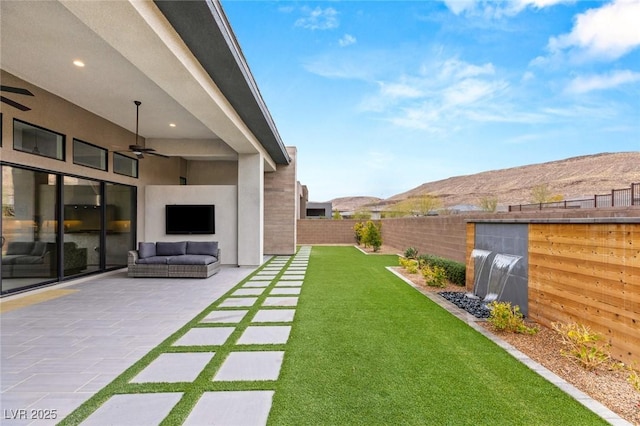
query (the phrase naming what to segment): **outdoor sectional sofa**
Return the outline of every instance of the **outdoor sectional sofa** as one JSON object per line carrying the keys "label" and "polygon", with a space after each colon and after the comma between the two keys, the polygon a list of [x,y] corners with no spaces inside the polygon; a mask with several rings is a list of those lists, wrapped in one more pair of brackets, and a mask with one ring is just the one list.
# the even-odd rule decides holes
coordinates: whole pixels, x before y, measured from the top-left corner
{"label": "outdoor sectional sofa", "polygon": [[[56,267],[57,253],[56,243],[39,241],[13,241],[8,243],[6,252],[2,257],[2,278],[11,278],[52,277],[57,277]],[[68,276],[80,273],[87,268],[87,248],[79,248],[75,242],[63,242],[64,260],[64,275]]]}
{"label": "outdoor sectional sofa", "polygon": [[181,242],[140,242],[137,250],[131,250],[128,254],[128,277],[170,277],[193,278],[207,278],[218,272],[220,268],[220,251],[217,241],[196,242],[191,240]]}

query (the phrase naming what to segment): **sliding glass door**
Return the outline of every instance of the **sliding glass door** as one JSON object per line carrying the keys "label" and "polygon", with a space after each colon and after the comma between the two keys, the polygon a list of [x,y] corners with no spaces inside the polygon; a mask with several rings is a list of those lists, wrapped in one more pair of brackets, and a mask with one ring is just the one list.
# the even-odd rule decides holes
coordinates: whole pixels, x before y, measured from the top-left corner
{"label": "sliding glass door", "polygon": [[105,245],[106,261],[106,268],[121,267],[127,265],[127,257],[128,251],[134,247],[135,241],[135,237],[133,231],[135,228],[135,217],[136,195],[135,188],[123,185],[108,183],[105,186],[106,210],[106,240]]}
{"label": "sliding glass door", "polygon": [[2,292],[14,291],[55,280],[58,276],[56,243],[57,209],[57,193],[58,181],[55,174],[7,166],[2,166],[2,234],[0,240],[2,247],[1,269],[2,273]]}
{"label": "sliding glass door", "polygon": [[4,294],[81,275],[125,267],[127,263],[127,253],[135,246],[136,187],[6,165],[2,165],[2,207],[1,236],[2,250],[0,291]]}

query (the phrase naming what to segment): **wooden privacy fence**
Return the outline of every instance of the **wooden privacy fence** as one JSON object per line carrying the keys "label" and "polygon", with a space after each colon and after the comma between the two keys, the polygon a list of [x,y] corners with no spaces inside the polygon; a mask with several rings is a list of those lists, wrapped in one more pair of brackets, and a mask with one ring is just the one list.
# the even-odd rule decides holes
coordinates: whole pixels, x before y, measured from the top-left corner
{"label": "wooden privacy fence", "polygon": [[555,202],[526,204],[512,205],[508,207],[509,212],[525,211],[530,210],[589,208],[616,207],[636,206],[640,206],[640,183],[632,183],[629,188],[617,189],[613,189],[609,194],[596,194],[593,198],[574,200],[567,200]]}
{"label": "wooden privacy fence", "polygon": [[[623,220],[609,219],[589,221],[571,220],[552,222],[531,222],[528,226],[528,316],[537,322],[549,326],[555,322],[584,324],[604,336],[611,347],[612,356],[627,363],[640,362],[640,218],[628,218]],[[474,224],[467,225],[467,251],[469,255],[474,246]],[[473,262],[467,262],[467,289],[471,291],[473,283]]]}

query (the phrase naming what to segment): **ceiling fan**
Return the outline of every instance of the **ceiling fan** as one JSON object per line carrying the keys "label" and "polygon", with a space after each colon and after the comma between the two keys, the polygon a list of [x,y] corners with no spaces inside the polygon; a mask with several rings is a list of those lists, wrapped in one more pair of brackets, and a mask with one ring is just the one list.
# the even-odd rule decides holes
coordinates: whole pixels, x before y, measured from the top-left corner
{"label": "ceiling fan", "polygon": [[128,150],[122,152],[129,152],[133,153],[136,157],[140,159],[144,158],[144,154],[148,154],[157,156],[165,158],[169,158],[171,157],[155,152],[154,148],[147,148],[144,146],[138,144],[138,133],[139,113],[139,109],[141,102],[136,100],[134,103],[136,106],[136,125],[135,140],[135,144],[129,145]]}
{"label": "ceiling fan", "polygon": [[[1,85],[0,87],[0,91],[13,93],[21,95],[30,96],[34,96],[34,94],[27,89],[9,86]],[[7,98],[3,96],[0,96],[0,101],[16,108],[22,111],[28,111],[32,109],[17,102]]]}

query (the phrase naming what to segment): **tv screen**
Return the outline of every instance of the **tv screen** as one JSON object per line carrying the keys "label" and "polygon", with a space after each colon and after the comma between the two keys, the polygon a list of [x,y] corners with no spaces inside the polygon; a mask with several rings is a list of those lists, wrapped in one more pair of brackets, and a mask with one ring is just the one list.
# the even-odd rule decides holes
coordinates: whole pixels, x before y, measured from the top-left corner
{"label": "tv screen", "polygon": [[166,205],[166,234],[215,234],[215,205]]}

